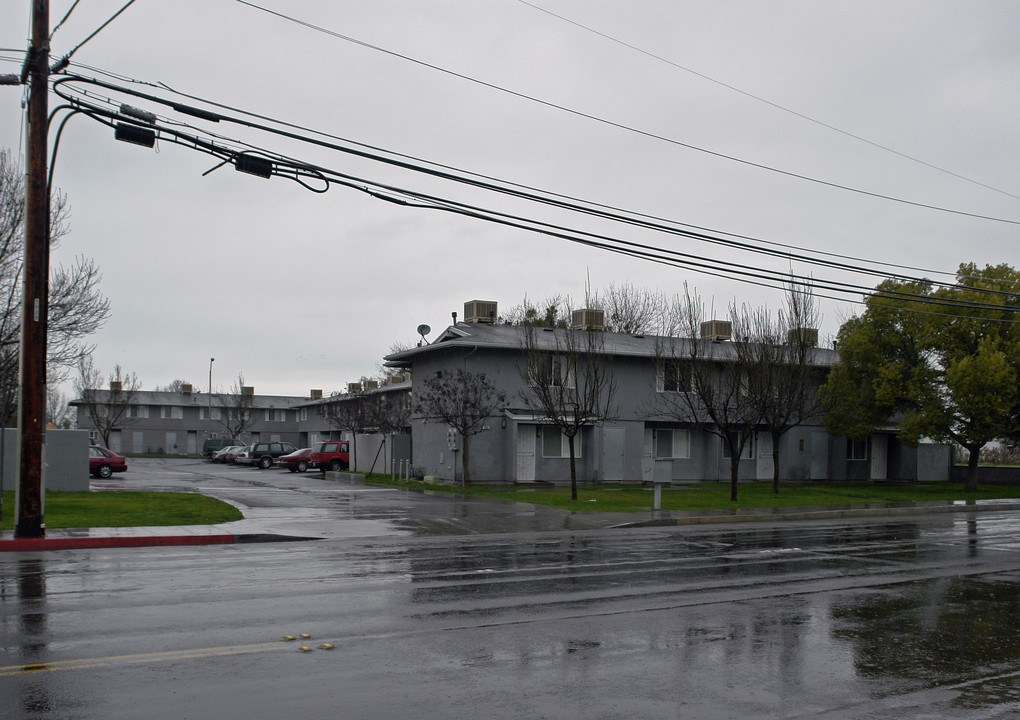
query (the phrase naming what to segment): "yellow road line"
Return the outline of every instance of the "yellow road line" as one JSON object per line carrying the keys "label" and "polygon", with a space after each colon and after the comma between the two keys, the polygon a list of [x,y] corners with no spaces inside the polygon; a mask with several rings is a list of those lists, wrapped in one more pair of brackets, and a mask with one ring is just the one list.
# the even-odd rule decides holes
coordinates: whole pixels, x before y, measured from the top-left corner
{"label": "yellow road line", "polygon": [[18,665],[0,666],[0,677],[60,670],[81,669],[108,666],[119,663],[138,663],[157,662],[171,660],[247,654],[289,649],[288,643],[277,641],[276,642],[206,648],[148,653],[37,663],[27,663]]}

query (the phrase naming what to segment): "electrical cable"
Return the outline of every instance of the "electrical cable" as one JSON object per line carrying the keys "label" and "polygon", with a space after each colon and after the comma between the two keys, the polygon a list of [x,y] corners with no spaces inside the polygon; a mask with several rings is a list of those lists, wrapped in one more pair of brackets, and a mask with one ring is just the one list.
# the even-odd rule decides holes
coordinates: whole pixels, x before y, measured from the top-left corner
{"label": "electrical cable", "polygon": [[786,170],[715,151],[604,118],[516,91],[392,51],[255,4],[246,0],[234,0],[241,4],[323,34],[417,64],[421,66],[507,94],[618,129],[737,163],[796,179],[865,196],[929,210],[1007,224],[1020,225],[1020,220],[992,216],[925,203],[867,190]]}
{"label": "electrical cable", "polygon": [[[79,49],[96,36],[136,1],[134,0],[127,0],[129,1],[100,26],[54,64],[51,72],[57,72],[66,67],[72,57]],[[67,14],[70,15],[70,9]],[[71,10],[75,9],[72,6]]]}
{"label": "electrical cable", "polygon": [[[117,90],[129,93],[135,96],[140,96],[155,100],[164,104],[168,104],[177,107],[174,103],[166,100],[139,93],[109,85],[100,81],[73,76],[69,76],[54,83],[55,90],[67,82],[80,81],[84,81],[93,82],[101,86],[110,87]],[[670,232],[684,236],[702,240],[707,239],[702,235],[694,234],[687,232],[669,228],[652,227],[651,229],[661,231]],[[866,288],[862,286],[856,286],[844,284],[844,286],[853,288],[865,294],[871,292],[871,288]],[[901,281],[905,280],[917,282],[931,282],[926,280],[911,279],[900,276],[892,276],[893,278]],[[640,223],[633,223],[629,218],[611,217],[609,219],[633,224],[644,225]],[[529,196],[523,196],[527,199],[542,202],[548,202],[545,198]],[[862,268],[844,267],[842,269],[852,272],[861,272]],[[579,208],[566,206],[567,209],[584,212],[589,212],[584,208]],[[485,186],[485,189],[495,190],[505,192],[503,188]],[[103,101],[112,106],[115,104],[110,98],[103,98]],[[91,98],[95,98],[94,94],[77,89],[78,92],[82,92]],[[444,176],[447,179],[463,181],[463,179],[454,177]],[[241,124],[251,127],[259,127],[249,123],[242,122]],[[312,175],[317,180],[322,181],[322,176]],[[217,119],[230,120],[225,116],[218,116]],[[113,111],[104,111],[109,115],[114,115]],[[296,162],[288,159],[287,162],[296,164]],[[947,287],[952,287],[950,284],[942,283]],[[289,133],[286,133],[287,136],[296,137]],[[883,277],[891,277],[887,275],[880,275]],[[751,252],[758,251],[752,248]],[[364,183],[364,179],[358,181]],[[786,254],[780,256],[786,258]],[[305,164],[301,167],[308,167]],[[472,185],[477,183],[468,183]],[[988,309],[994,309],[993,306]],[[323,144],[317,142],[315,144]],[[561,204],[557,206],[563,207]],[[296,179],[292,176],[291,179]]]}
{"label": "electrical cable", "polygon": [[697,71],[572,19],[556,13],[526,0],[517,0],[522,4],[608,40],[700,78],[789,114],[868,145],[961,180],[1015,199],[1020,199],[1020,195],[992,186],[886,146],[807,115]]}
{"label": "electrical cable", "polygon": [[[695,256],[554,225],[490,210],[366,180],[297,161],[260,150],[288,167],[286,174],[274,168],[273,174],[294,179],[306,176],[326,181],[326,190],[330,182],[327,176],[339,178],[337,184],[368,192],[375,197],[405,205],[410,204],[397,197],[380,195],[379,189],[412,197],[420,201],[415,207],[446,210],[466,216],[536,232],[592,247],[664,264],[682,267],[698,272],[775,288],[787,283],[820,287],[842,293],[861,291],[868,294],[872,289],[826,280],[810,279],[762,269],[751,271],[736,263],[717,261],[705,262]],[[883,291],[880,295],[908,300],[924,305],[952,308],[989,310],[999,312],[1010,308],[967,301],[955,301],[895,291]],[[221,158],[231,158],[231,151],[168,128],[160,128],[162,138],[207,152]],[[133,118],[99,108],[83,108],[77,100],[74,108],[112,126],[114,119],[142,126],[149,126]],[[923,311],[945,317],[967,317],[932,311]],[[993,319],[1004,322],[1020,322],[998,318]],[[826,295],[820,296],[835,299],[845,299]]]}
{"label": "electrical cable", "polygon": [[162,89],[188,99],[300,131],[347,143],[370,150],[443,169],[559,198],[617,212],[627,212],[633,216],[731,237],[738,239],[824,256],[933,275],[955,276],[955,272],[931,269],[876,260],[869,260],[849,255],[819,250],[713,229],[642,213],[623,210],[617,207],[540,189],[447,165],[367,144],[314,129],[262,115],[236,107],[223,104],[179,91],[163,83],[155,84],[76,63],[75,67],[80,67],[127,82]]}

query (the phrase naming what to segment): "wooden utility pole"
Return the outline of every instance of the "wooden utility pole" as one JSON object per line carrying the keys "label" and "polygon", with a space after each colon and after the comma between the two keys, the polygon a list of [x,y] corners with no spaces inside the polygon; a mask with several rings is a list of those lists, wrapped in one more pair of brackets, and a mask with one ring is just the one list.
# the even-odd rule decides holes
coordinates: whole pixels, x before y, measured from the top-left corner
{"label": "wooden utility pole", "polygon": [[21,324],[19,426],[21,436],[20,477],[15,538],[44,537],[43,510],[42,458],[45,399],[49,261],[49,221],[50,199],[47,181],[48,127],[49,25],[48,0],[32,0],[32,42],[26,62],[29,82],[23,302],[23,319]]}

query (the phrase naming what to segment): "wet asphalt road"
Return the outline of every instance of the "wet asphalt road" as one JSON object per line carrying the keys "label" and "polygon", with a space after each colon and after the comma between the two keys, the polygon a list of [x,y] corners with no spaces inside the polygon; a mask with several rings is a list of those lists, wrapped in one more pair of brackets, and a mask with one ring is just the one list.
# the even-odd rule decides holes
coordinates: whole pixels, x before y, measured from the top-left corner
{"label": "wet asphalt road", "polygon": [[[942,515],[903,521],[626,529],[555,529],[556,517],[399,491],[379,491],[279,472],[153,464],[149,471],[168,487],[203,486],[271,517],[281,507],[336,528],[328,540],[244,545],[10,553],[0,554],[0,718],[506,718],[1013,718],[1020,715],[1020,515],[1007,512]],[[121,480],[126,485],[142,484],[142,468]]]}

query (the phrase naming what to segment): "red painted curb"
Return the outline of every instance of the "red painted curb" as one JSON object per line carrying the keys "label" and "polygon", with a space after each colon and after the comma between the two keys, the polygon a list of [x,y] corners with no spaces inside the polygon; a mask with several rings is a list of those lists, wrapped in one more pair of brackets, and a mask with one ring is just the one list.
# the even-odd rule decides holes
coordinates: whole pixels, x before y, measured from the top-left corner
{"label": "red painted curb", "polygon": [[164,546],[178,546],[220,544],[232,544],[236,542],[236,535],[184,535],[182,536],[145,536],[58,538],[27,538],[8,540],[0,540],[0,552],[9,551],[35,551],[77,549]]}

